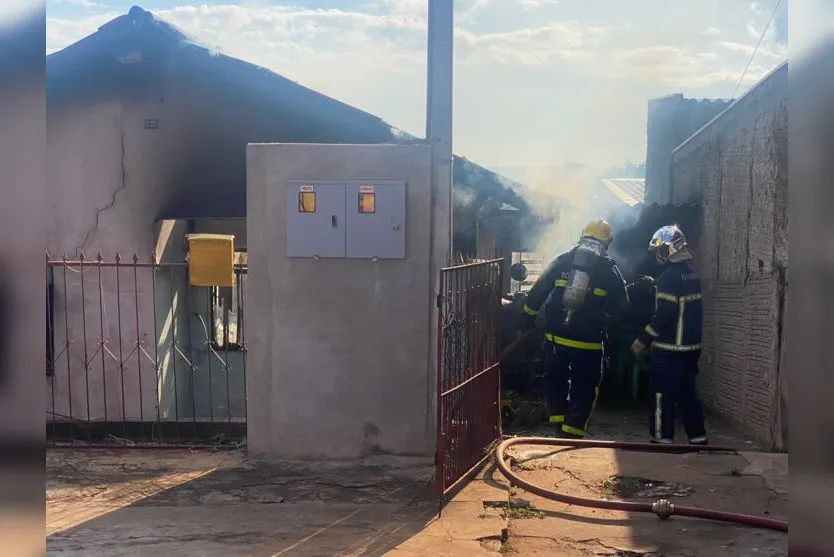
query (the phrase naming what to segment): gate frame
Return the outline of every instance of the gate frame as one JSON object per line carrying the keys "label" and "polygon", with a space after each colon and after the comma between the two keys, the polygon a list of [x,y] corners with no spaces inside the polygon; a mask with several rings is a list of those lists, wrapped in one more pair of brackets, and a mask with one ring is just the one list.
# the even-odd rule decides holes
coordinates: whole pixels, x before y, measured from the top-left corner
{"label": "gate frame", "polygon": [[[243,416],[215,416],[211,408],[209,420],[195,416],[180,416],[177,409],[173,419],[162,417],[159,404],[159,373],[164,356],[160,353],[157,307],[158,273],[173,277],[175,273],[188,273],[188,261],[161,262],[154,252],[147,261],[142,261],[135,251],[130,258],[123,258],[118,251],[113,258],[106,261],[99,250],[94,258],[87,258],[82,251],[76,260],[64,254],[58,259],[46,254],[46,330],[47,342],[46,377],[51,386],[51,405],[47,400],[46,439],[48,448],[99,449],[168,449],[185,448],[236,449],[245,443],[248,420],[248,403],[246,396],[246,341],[233,349],[215,346],[212,339],[206,339],[208,382],[212,381],[211,357],[219,360],[216,364],[227,374],[226,389],[228,409],[229,383],[229,352],[241,353],[240,371],[244,387]],[[67,271],[78,273],[81,282],[74,294],[80,294],[79,314],[81,318],[80,341],[83,359],[78,357],[85,379],[85,399],[88,405],[91,396],[89,382],[94,360],[101,361],[102,397],[107,394],[105,360],[114,362],[119,374],[109,379],[117,379],[121,389],[122,418],[108,419],[105,397],[104,419],[92,419],[88,407],[84,416],[76,416],[72,408],[71,346],[77,342],[70,334]],[[126,418],[124,369],[126,364],[135,359],[137,363],[137,376],[139,383],[139,420]],[[66,358],[69,414],[56,414],[55,374],[56,360]],[[145,341],[140,338],[140,302],[152,305],[153,348],[145,349]],[[117,332],[114,338],[104,332],[105,313],[103,300],[106,294],[115,298]],[[156,375],[153,392],[155,412],[144,415],[142,378]],[[248,263],[235,260],[234,271],[239,297],[245,287],[244,276],[248,274]],[[188,354],[183,354],[174,338],[171,345],[172,361],[180,357],[182,365],[193,373],[197,370]],[[101,320],[98,334],[88,325],[86,316],[90,310],[98,310]],[[55,323],[56,287],[62,297],[63,323]],[[104,288],[101,269],[111,269],[116,288]],[[150,288],[140,299],[139,276],[140,271],[144,282],[150,282]],[[122,314],[122,298],[133,304],[133,312]],[[56,344],[54,332],[63,328],[64,341]],[[179,395],[174,364],[173,395],[176,400]],[[122,324],[136,325],[134,331],[123,334]],[[86,292],[99,302],[88,308]],[[97,345],[91,357],[87,352],[90,339]],[[54,271],[57,267],[62,269],[61,282],[57,283]],[[191,429],[192,436],[181,436],[180,427]],[[113,340],[119,349],[110,350],[107,345]],[[207,301],[209,312],[212,301],[210,290]],[[195,395],[192,391],[192,404],[196,405]],[[88,281],[85,285],[85,276],[91,273]],[[144,364],[150,369],[143,374]],[[218,436],[230,439],[217,441]],[[210,384],[208,397],[212,399]]]}
{"label": "gate frame", "polygon": [[[500,347],[501,331],[500,327],[501,305],[505,258],[496,258],[447,267],[439,270],[439,291],[437,295],[437,326],[436,429],[435,480],[440,512],[445,504],[447,496],[467,481],[491,456],[494,449],[503,437],[500,408],[501,389],[500,370]],[[482,268],[489,272],[490,267],[498,267],[494,275],[488,275],[491,281],[482,286],[495,288],[493,346],[489,358],[490,362],[478,370],[472,370],[473,362],[470,346],[466,346],[466,376],[457,384],[450,387],[444,391],[444,334],[448,327],[444,322],[444,307],[447,295],[452,292],[446,278],[454,273],[471,271],[468,277],[471,281],[472,270]],[[447,444],[451,439],[450,433],[445,430],[444,413],[444,397],[471,386],[475,382],[490,375],[495,374],[496,387],[493,397],[486,406],[491,406],[494,414],[494,432],[493,439],[481,448],[477,460],[467,463],[466,471],[446,484],[446,470]],[[472,453],[464,455],[470,462]],[[470,332],[471,324],[467,323],[466,331]],[[467,307],[466,316],[470,315]],[[466,433],[472,430],[468,427]]]}

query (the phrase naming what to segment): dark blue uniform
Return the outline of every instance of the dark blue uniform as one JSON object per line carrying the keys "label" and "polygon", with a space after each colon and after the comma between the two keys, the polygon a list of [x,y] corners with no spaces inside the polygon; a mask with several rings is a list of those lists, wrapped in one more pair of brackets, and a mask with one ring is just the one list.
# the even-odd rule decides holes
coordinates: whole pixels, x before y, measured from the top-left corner
{"label": "dark blue uniform", "polygon": [[571,436],[583,437],[597,398],[602,377],[603,338],[610,316],[620,316],[628,303],[624,280],[613,259],[600,257],[590,277],[589,289],[581,309],[574,314],[569,324],[564,323],[566,312],[562,300],[570,276],[574,249],[553,261],[535,283],[528,295],[524,311],[531,317],[536,317],[546,301],[545,318],[545,368],[543,386],[551,423],[560,425],[563,432]]}
{"label": "dark blue uniform", "polygon": [[639,339],[643,344],[652,348],[652,375],[651,379],[654,401],[650,419],[650,435],[655,442],[672,443],[675,436],[675,407],[679,407],[684,428],[691,443],[706,443],[706,434],[702,404],[698,395],[696,384],[701,346],[702,324],[703,318],[701,280],[690,261],[681,261],[668,264],[657,278],[656,309],[651,323],[641,332]]}

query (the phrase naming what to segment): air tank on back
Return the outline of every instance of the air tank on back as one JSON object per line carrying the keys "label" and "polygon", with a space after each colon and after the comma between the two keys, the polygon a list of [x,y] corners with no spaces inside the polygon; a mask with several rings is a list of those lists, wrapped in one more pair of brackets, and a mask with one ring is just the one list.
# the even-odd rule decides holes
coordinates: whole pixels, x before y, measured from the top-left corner
{"label": "air tank on back", "polygon": [[564,323],[569,324],[575,314],[582,308],[590,286],[591,274],[600,257],[605,255],[606,249],[603,243],[593,238],[583,237],[580,241],[573,255],[572,266],[564,293],[562,302],[566,311]]}

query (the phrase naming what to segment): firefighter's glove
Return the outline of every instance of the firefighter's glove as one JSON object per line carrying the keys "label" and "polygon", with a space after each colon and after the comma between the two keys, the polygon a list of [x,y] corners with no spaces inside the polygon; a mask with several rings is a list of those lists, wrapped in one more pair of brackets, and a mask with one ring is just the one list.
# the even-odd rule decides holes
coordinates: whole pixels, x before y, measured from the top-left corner
{"label": "firefighter's glove", "polygon": [[632,353],[636,356],[640,356],[645,350],[646,346],[638,339],[632,343],[631,348]]}

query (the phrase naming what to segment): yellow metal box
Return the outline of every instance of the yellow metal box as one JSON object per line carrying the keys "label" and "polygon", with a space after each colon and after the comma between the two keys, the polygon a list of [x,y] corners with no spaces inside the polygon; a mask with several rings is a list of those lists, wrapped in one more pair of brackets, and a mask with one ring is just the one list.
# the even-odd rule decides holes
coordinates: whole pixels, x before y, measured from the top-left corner
{"label": "yellow metal box", "polygon": [[218,234],[187,234],[189,255],[188,259],[189,267],[189,281],[192,286],[199,286],[233,287],[234,283],[234,236]]}

